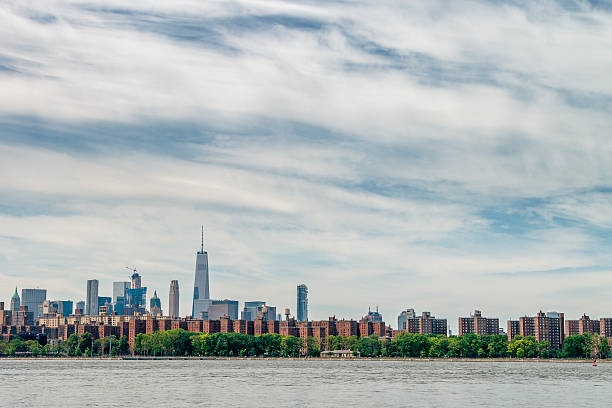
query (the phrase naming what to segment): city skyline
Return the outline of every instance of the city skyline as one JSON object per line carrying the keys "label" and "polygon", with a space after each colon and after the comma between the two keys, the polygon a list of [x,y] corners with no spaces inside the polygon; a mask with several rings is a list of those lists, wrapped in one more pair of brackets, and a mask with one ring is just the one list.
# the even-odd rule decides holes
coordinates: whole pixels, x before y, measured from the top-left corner
{"label": "city skyline", "polygon": [[[359,316],[340,317],[341,320],[347,320],[357,323],[362,319],[371,322],[383,322],[395,330],[405,330],[412,333],[418,333],[422,328],[421,318],[435,323],[427,329],[436,334],[456,334],[461,335],[470,332],[478,334],[495,334],[499,328],[501,335],[507,328],[508,332],[503,334],[512,337],[519,333],[519,322],[523,325],[523,319],[535,319],[526,313],[515,318],[509,318],[506,325],[498,318],[484,318],[478,309],[473,312],[457,314],[457,327],[452,320],[445,316],[437,318],[428,311],[423,311],[421,316],[417,316],[413,308],[400,311],[397,317],[397,327],[393,326],[394,319],[390,318],[385,322],[376,304],[376,311],[372,312],[370,306],[367,313]],[[268,305],[263,301],[233,300],[210,300],[211,309],[202,320],[219,320],[223,315],[232,320],[248,320],[252,322],[262,309],[266,320],[284,320],[280,314],[276,314],[277,307]],[[162,312],[164,305],[155,290],[150,302],[151,308],[140,318],[149,318],[162,317],[183,319],[187,317],[196,320],[203,318],[197,316],[181,315],[173,315],[170,304],[173,287],[178,291],[178,281],[172,280],[170,284],[170,294],[167,313]],[[318,320],[308,318],[307,285],[297,284],[297,306],[294,313],[288,315],[297,322],[314,322]],[[564,326],[568,332],[575,334],[587,331],[600,330],[599,320],[591,321],[585,311],[578,317],[565,319],[566,324],[570,323],[574,326]],[[27,309],[34,314],[34,320],[40,317],[40,313],[58,312],[67,317],[69,313],[64,311],[60,304],[68,303],[72,311],[73,300],[55,300],[51,301],[47,299],[40,303],[41,308]],[[110,302],[115,297],[105,297],[97,296],[98,280],[87,280],[87,294],[96,295],[97,299],[106,299]],[[557,318],[561,315],[561,326],[566,313],[549,311],[544,314],[541,309],[537,316],[549,318]],[[24,288],[21,292],[28,292],[27,297],[42,297],[42,292],[46,297],[46,289],[34,289]],[[10,310],[15,311],[15,299],[20,300],[16,289],[8,305]],[[141,277],[135,271],[131,278],[136,279],[137,288],[140,288]],[[605,321],[606,332],[611,331],[608,327],[612,318],[602,317],[600,320]],[[584,319],[589,323],[597,324],[596,328],[583,328]],[[88,300],[79,302],[74,301],[78,309],[78,303],[89,304]],[[238,313],[240,303],[244,305],[243,312]],[[93,315],[85,310],[83,314],[97,316],[97,310]],[[50,305],[54,307],[53,311],[45,311]],[[417,326],[406,323],[411,319]],[[524,326],[520,326],[520,332],[523,334]],[[112,282],[116,284],[129,282]],[[531,333],[537,329],[531,328]],[[437,322],[443,324],[436,326]],[[268,313],[268,307],[272,313]],[[335,319],[337,314],[333,313]]]}
{"label": "city skyline", "polygon": [[[198,306],[205,312],[215,304],[212,320],[218,320],[220,316],[227,315],[232,319],[242,318],[246,311],[251,309],[248,320],[253,320],[255,307],[267,305],[265,301],[256,301],[243,299],[237,300],[215,300],[210,297],[210,290],[208,260],[208,252],[204,250],[204,229],[202,224],[200,248],[196,254],[195,282],[193,292],[192,307],[196,304],[195,300],[206,300]],[[112,297],[101,296],[99,292],[99,281],[95,279],[87,280],[87,289],[85,295],[85,300],[80,302],[75,299],[67,300],[72,304],[84,303],[85,307],[84,313],[90,315],[98,315],[99,300],[104,299],[114,304],[119,296],[125,296],[124,302],[134,301],[134,295],[137,303],[146,308],[146,295],[147,287],[142,286],[142,277],[135,268],[124,267],[131,272],[130,281],[112,281]],[[291,310],[291,315],[299,322],[317,320],[308,317],[308,286],[300,282],[297,286],[297,301],[295,309],[287,305],[281,307]],[[469,317],[465,317],[466,313],[457,312],[450,319],[445,316],[441,318],[444,322],[443,331],[462,333],[462,319],[472,319],[471,327],[478,329],[478,319],[483,319],[485,326],[488,319],[480,317],[480,310],[476,309],[475,315],[468,313]],[[178,280],[170,280],[169,302],[164,310],[164,302],[157,296],[156,289],[150,303],[152,308],[155,302],[157,312],[166,310],[165,316],[173,317],[171,303],[173,287],[178,298]],[[407,318],[418,322],[420,317],[416,316],[413,308],[399,310],[397,317],[397,327],[394,327],[395,318],[388,319],[387,324],[398,330],[405,329]],[[26,297],[32,305],[38,302],[42,308],[43,301],[47,296],[47,290],[36,288],[22,288],[22,298]],[[356,316],[340,316],[341,319],[345,319],[358,321],[362,317],[371,320],[371,316],[381,316],[378,311],[380,306],[377,303],[375,313],[368,307],[367,314]],[[583,311],[576,315],[575,319],[568,320],[577,324],[585,317],[587,312]],[[508,326],[513,318],[523,319],[527,317],[528,312],[517,316],[508,316]],[[29,312],[35,310],[34,320],[40,315],[41,308],[30,308]],[[437,321],[430,311],[424,311],[422,315]],[[184,318],[190,316],[195,320],[201,317],[192,314],[177,315]],[[202,287],[203,298],[195,299]],[[239,314],[239,304],[244,304],[244,310]],[[547,315],[555,315],[558,311],[548,311]],[[336,316],[336,312],[329,310],[327,314]],[[502,319],[495,318],[491,320],[499,323]],[[8,304],[13,305],[14,294]],[[504,326],[500,323],[499,328],[505,330]],[[459,320],[456,326],[454,316]],[[274,312],[272,320],[277,319]],[[93,307],[93,314],[88,310]],[[209,318],[207,312],[204,320]],[[276,311],[277,305],[271,308]],[[147,313],[152,311],[147,308]],[[17,294],[17,286],[14,293]],[[573,316],[570,311],[569,316]]]}
{"label": "city skyline", "polygon": [[[101,298],[109,299],[113,302],[116,302],[116,298],[122,291],[129,300],[128,290],[135,288],[141,290],[136,294],[145,296],[143,306],[146,307],[146,287],[142,287],[142,277],[135,268],[127,267],[123,267],[133,273],[129,277],[132,282],[116,281],[112,281],[112,297],[100,297],[98,287],[100,282],[95,279],[87,280],[87,290],[84,297],[85,313],[89,314],[87,310],[89,303],[88,296],[92,295],[92,301],[97,309],[99,305],[97,301],[93,302],[93,295],[96,299]],[[204,306],[206,309],[215,303],[222,304],[230,300],[226,297],[222,300],[214,300],[210,296],[210,290],[208,260],[208,252],[204,250],[204,229],[202,224],[200,247],[196,254],[195,282],[193,291],[192,308],[195,303],[195,297],[198,292],[200,287],[204,288],[203,293],[208,298],[200,298],[207,301]],[[303,321],[314,320],[308,317],[309,304],[308,299],[308,286],[302,283],[297,285],[297,302],[294,310],[291,305],[276,305],[273,309],[289,308],[291,311],[291,315],[295,317],[297,321]],[[450,330],[456,333],[461,331],[461,323],[455,323],[455,318],[459,319],[466,314],[456,310],[451,313],[448,319],[446,315],[442,318],[449,322],[444,325]],[[394,318],[388,318],[387,324],[394,327],[394,323],[397,319],[397,329],[401,329],[401,320],[405,321],[407,312],[405,308],[399,310],[398,315]],[[230,302],[236,302],[235,311],[231,314],[238,317],[238,309],[240,304],[244,304],[246,309],[248,303],[255,304],[265,304],[266,302],[255,301],[244,299],[240,299],[236,301],[232,300]],[[156,297],[156,302],[161,303],[161,309],[166,311],[165,315],[171,316],[170,297],[166,305],[160,298]],[[528,312],[516,315],[506,314],[502,314],[500,321],[527,316]],[[345,315],[339,314],[340,318],[345,319],[353,319],[357,320],[366,315],[360,315],[358,312],[357,315]],[[24,289],[30,293],[41,293],[44,291],[46,297],[46,289]],[[576,312],[574,321],[580,317],[585,316],[588,311],[584,311]],[[216,308],[215,317],[217,318],[225,313],[218,310],[229,310]],[[322,313],[324,315],[338,315],[333,309]],[[170,280],[170,291],[172,291],[172,286],[173,282],[177,282],[177,292],[178,290],[178,280]],[[76,305],[80,302],[76,299],[69,299]],[[414,315],[414,309],[409,307],[408,311]],[[568,315],[570,317],[574,316],[571,311]],[[180,317],[190,316],[187,314],[183,314]],[[378,313],[378,303],[376,306],[376,313]],[[548,308],[540,306],[540,310]],[[372,312],[368,308],[368,315]],[[192,314],[193,318],[200,318]],[[153,290],[156,296],[156,289]],[[556,313],[556,308],[555,311],[548,313]],[[11,304],[11,300],[6,304]],[[428,314],[431,312],[422,312]]]}
{"label": "city skyline", "polygon": [[249,299],[252,295],[276,305],[295,307],[295,284],[305,282],[309,289],[309,317],[323,320],[330,311],[343,316],[360,316],[365,305],[378,304],[385,317],[410,307],[449,317],[478,308],[503,320],[541,309],[606,316],[612,287],[612,167],[610,138],[612,82],[609,78],[612,14],[603,2],[563,0],[542,2],[492,1],[449,2],[237,1],[229,3],[188,0],[165,5],[149,0],[130,4],[113,0],[89,8],[79,0],[60,2],[4,2],[0,11],[0,160],[0,281],[3,287],[46,288],[53,298],[83,300],[86,279],[98,279],[100,293],[110,296],[112,281],[125,281],[124,266],[133,265],[146,276],[149,298],[155,289],[165,304],[169,281],[176,278],[183,288],[180,309],[189,312],[199,223],[205,222],[212,299]]}

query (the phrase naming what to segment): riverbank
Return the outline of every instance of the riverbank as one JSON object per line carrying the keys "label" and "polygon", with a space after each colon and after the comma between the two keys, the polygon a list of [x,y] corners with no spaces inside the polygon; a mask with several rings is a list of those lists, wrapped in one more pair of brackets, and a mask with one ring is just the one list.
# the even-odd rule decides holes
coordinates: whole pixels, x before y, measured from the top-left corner
{"label": "riverbank", "polygon": [[[399,362],[404,361],[429,363],[448,362],[471,363],[493,362],[524,363],[569,363],[592,364],[594,359],[528,359],[506,358],[398,358],[394,357],[376,358],[363,357],[343,358],[328,358],[314,357],[300,358],[278,357],[231,357],[197,356],[123,356],[101,357],[67,357],[63,356],[59,357],[41,356],[31,357],[0,356],[0,360],[48,360],[68,360],[72,361],[83,360],[101,360],[153,361],[188,360],[231,360],[235,361],[239,360],[250,361],[356,361],[361,362],[374,361],[395,361]],[[612,359],[597,360],[597,364],[605,364],[612,363]]]}

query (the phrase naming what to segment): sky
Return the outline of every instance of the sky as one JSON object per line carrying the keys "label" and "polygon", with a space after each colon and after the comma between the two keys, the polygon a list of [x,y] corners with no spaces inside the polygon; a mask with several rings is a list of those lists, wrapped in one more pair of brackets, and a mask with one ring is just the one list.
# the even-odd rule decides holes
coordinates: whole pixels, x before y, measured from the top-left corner
{"label": "sky", "polygon": [[50,299],[84,300],[87,279],[100,279],[100,295],[112,296],[112,281],[127,280],[134,266],[151,293],[156,289],[166,310],[170,280],[179,279],[182,315],[190,312],[196,255],[203,223],[209,259],[211,297],[263,301],[295,312],[297,283],[309,286],[309,318],[359,318],[377,305],[386,322],[396,327],[398,314],[409,307],[448,319],[450,328],[475,309],[504,321],[543,310],[565,312],[567,318],[611,316],[612,270],[612,140],[612,4],[606,0],[476,1],[212,0],[142,1],[6,0],[0,4],[0,298],[7,303],[15,288],[46,287]]}

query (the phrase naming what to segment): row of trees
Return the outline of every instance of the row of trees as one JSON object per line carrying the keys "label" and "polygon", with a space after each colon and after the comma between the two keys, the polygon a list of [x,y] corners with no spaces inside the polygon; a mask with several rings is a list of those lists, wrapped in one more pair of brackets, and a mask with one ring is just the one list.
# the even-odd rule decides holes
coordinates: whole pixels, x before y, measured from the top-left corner
{"label": "row of trees", "polygon": [[305,354],[310,357],[319,356],[322,348],[330,350],[351,350],[365,357],[492,358],[587,358],[591,357],[604,358],[609,357],[610,351],[607,339],[596,334],[586,334],[566,337],[563,350],[551,350],[549,342],[539,342],[532,336],[525,337],[517,336],[510,342],[505,335],[482,336],[471,334],[451,337],[403,333],[389,341],[375,337],[356,337],[329,336],[322,345],[314,336],[306,339],[269,334],[254,336],[235,333],[218,333],[212,334],[192,333],[178,330],[146,334],[140,334],[135,339],[134,354],[155,356],[182,355],[213,356],[240,356],[299,357]]}
{"label": "row of trees", "polygon": [[[562,350],[552,350],[548,342],[539,342],[532,336],[522,337],[517,335],[512,341],[508,341],[507,336],[501,335],[480,336],[471,333],[460,336],[449,337],[402,333],[389,342],[380,340],[374,337],[367,338],[349,338],[342,341],[342,346],[355,351],[359,351],[362,357],[407,357],[454,358],[600,358],[607,358],[611,352],[606,338],[593,333],[589,333],[566,337]],[[332,351],[337,339],[329,339]]]}
{"label": "row of trees", "polygon": [[114,336],[107,337],[103,339],[93,339],[90,333],[86,333],[80,336],[76,334],[72,334],[66,341],[60,343],[56,346],[52,346],[48,344],[41,345],[37,340],[23,340],[17,337],[8,342],[0,341],[0,355],[14,356],[23,353],[30,353],[34,356],[63,355],[66,356],[79,356],[126,355],[130,354],[128,339],[125,335],[119,339]]}
{"label": "row of trees", "polygon": [[130,353],[128,337],[123,336],[118,339],[113,335],[100,339],[93,339],[90,333],[85,333],[81,335],[73,334],[64,342],[59,343],[57,350],[58,354],[70,356],[101,356],[108,355],[112,356],[129,355]]}
{"label": "row of trees", "polygon": [[139,355],[162,356],[182,356],[186,355],[205,356],[227,356],[250,357],[255,356],[278,357],[300,357],[304,347],[308,356],[318,356],[320,352],[319,343],[315,338],[309,338],[304,342],[299,338],[291,336],[287,337],[276,334],[266,334],[259,336],[246,335],[237,333],[216,333],[212,334],[187,332],[182,330],[173,330],[148,334],[140,334],[135,338],[134,353]]}
{"label": "row of trees", "polygon": [[[329,336],[322,345],[314,336],[304,339],[276,334],[267,334],[256,336],[233,333],[194,333],[179,329],[136,336],[133,353],[137,355],[158,356],[225,356],[248,357],[254,356],[275,357],[300,357],[304,355],[311,357],[319,356],[323,347],[330,350],[350,350],[364,357],[494,358],[508,357],[513,358],[607,358],[611,351],[606,338],[592,333],[566,337],[563,350],[552,350],[547,342],[539,342],[532,336],[525,337],[517,336],[510,342],[504,335],[482,336],[471,334],[451,337],[402,333],[390,341],[375,337],[353,337]],[[115,356],[130,354],[128,339],[124,336],[118,339],[114,336],[94,340],[88,332],[82,335],[73,334],[65,341],[54,347],[39,344],[36,340],[23,340],[16,338],[8,342],[0,342],[0,355],[16,355],[28,351],[34,355],[98,356],[107,355]]]}

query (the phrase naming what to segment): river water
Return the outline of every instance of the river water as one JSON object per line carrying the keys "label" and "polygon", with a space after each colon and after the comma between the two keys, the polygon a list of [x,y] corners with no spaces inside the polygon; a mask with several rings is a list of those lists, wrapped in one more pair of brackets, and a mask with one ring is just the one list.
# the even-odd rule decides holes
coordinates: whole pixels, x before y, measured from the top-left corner
{"label": "river water", "polygon": [[442,406],[467,407],[541,407],[608,406],[612,392],[612,364],[605,363],[595,367],[588,363],[397,361],[244,360],[177,360],[167,361],[83,360],[16,360],[0,359],[0,407],[195,407],[224,406],[280,407],[399,406],[436,407]]}

